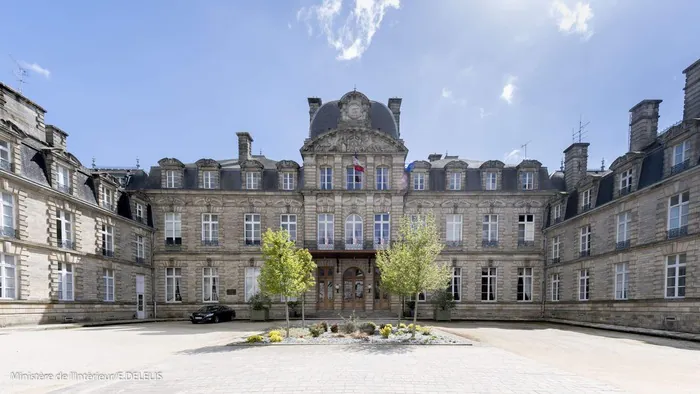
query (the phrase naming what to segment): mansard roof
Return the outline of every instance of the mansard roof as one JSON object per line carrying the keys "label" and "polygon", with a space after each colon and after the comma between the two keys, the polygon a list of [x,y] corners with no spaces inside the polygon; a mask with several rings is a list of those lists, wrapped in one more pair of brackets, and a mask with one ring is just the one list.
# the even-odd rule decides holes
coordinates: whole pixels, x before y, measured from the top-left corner
{"label": "mansard roof", "polygon": [[[315,113],[311,121],[309,129],[309,138],[313,139],[325,133],[338,128],[341,112],[340,108],[341,100],[335,100],[323,104]],[[385,134],[398,140],[399,136],[398,127],[391,111],[387,106],[379,102],[369,100],[370,107],[369,114],[371,121],[371,129]]]}

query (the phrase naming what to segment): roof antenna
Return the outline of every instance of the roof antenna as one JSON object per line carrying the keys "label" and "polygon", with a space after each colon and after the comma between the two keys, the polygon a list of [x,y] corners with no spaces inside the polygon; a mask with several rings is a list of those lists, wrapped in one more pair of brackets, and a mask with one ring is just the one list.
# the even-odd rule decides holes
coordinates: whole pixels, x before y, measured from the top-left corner
{"label": "roof antenna", "polygon": [[23,85],[27,83],[27,79],[29,75],[27,69],[11,55],[8,56],[14,61],[17,66],[17,68],[14,73],[17,79],[18,85],[18,91],[21,95],[23,90]]}
{"label": "roof antenna", "polygon": [[561,161],[560,166],[560,170],[563,171],[564,171],[564,158],[562,158]]}
{"label": "roof antenna", "polygon": [[356,92],[356,84],[354,84],[353,91],[354,92]]}
{"label": "roof antenna", "polygon": [[531,140],[525,143],[526,144],[521,145],[522,150],[523,148],[523,153],[524,159],[528,159],[527,152],[527,146],[533,141]]}
{"label": "roof antenna", "polygon": [[602,158],[601,163],[601,171],[605,171],[605,160],[606,159]]}
{"label": "roof antenna", "polygon": [[587,131],[584,131],[586,127],[586,126],[590,124],[590,122],[586,122],[585,125],[582,120],[582,116],[580,115],[579,125],[579,129],[575,132],[572,128],[572,137],[574,144],[578,139],[578,143],[581,143],[584,136],[586,135]]}
{"label": "roof antenna", "polygon": [[96,170],[96,160],[94,156],[92,159],[92,169],[95,170]]}
{"label": "roof antenna", "polygon": [[136,159],[136,169],[140,169],[140,161],[138,157]]}

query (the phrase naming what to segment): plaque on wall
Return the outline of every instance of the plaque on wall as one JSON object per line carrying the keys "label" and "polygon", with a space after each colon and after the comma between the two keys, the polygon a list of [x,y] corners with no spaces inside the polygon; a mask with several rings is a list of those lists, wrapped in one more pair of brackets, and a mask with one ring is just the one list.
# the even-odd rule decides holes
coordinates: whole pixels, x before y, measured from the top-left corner
{"label": "plaque on wall", "polygon": [[236,289],[226,289],[226,295],[236,295]]}

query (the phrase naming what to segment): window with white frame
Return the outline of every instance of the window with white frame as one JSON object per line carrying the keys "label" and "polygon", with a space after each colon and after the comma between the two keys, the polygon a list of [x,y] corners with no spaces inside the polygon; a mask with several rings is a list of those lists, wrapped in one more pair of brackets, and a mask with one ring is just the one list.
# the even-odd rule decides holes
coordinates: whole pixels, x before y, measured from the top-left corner
{"label": "window with white frame", "polygon": [[481,284],[481,301],[496,301],[497,289],[496,290],[497,282],[497,267],[482,267]]}
{"label": "window with white frame", "polygon": [[462,242],[462,226],[463,220],[461,214],[446,214],[446,240],[449,245],[451,243],[456,244]]}
{"label": "window with white frame", "polygon": [[297,233],[297,214],[282,214],[280,220],[280,228],[288,232],[289,234],[289,239],[292,241],[296,241]]}
{"label": "window with white frame", "polygon": [[319,214],[317,222],[318,226],[318,245],[332,246],[334,241],[334,216],[331,214]]}
{"label": "window with white frame", "polygon": [[182,245],[181,230],[181,213],[170,212],[165,214],[165,239],[167,245]]}
{"label": "window with white frame", "polygon": [[136,254],[137,262],[143,262],[143,261],[145,257],[145,247],[144,238],[142,235],[136,234],[135,239],[136,239],[135,244],[136,242]]}
{"label": "window with white frame", "polygon": [[486,175],[486,183],[485,181],[486,186],[486,190],[497,190],[497,182],[498,174],[495,172],[487,172]]}
{"label": "window with white frame", "polygon": [[375,214],[374,223],[374,245],[388,245],[390,241],[390,215],[387,213],[383,213],[379,214]]}
{"label": "window with white frame", "polygon": [[245,302],[247,302],[255,295],[260,292],[258,280],[260,273],[260,267],[245,267]]}
{"label": "window with white frame", "polygon": [[378,167],[376,170],[376,190],[389,190],[389,168],[385,167]]}
{"label": "window with white frame", "polygon": [[166,170],[166,188],[175,188],[176,186],[176,171],[174,170]]}
{"label": "window with white frame", "polygon": [[[426,302],[427,298],[427,293],[424,291],[423,291],[418,294],[418,302]],[[411,298],[413,298],[412,296]]]}
{"label": "window with white frame", "polygon": [[73,270],[73,264],[61,263],[59,262],[57,267],[58,275],[58,299],[62,301],[71,301],[74,299]]}
{"label": "window with white frame", "polygon": [[560,251],[561,245],[560,236],[556,236],[552,238],[552,257],[554,261],[558,262],[560,258]]}
{"label": "window with white frame", "polygon": [[332,190],[332,183],[333,185],[332,176],[332,168],[330,167],[321,167],[320,170],[320,189],[325,190]]}
{"label": "window with white frame", "polygon": [[102,255],[109,257],[114,257],[114,230],[113,226],[102,224]]}
{"label": "window with white frame", "polygon": [[2,203],[2,215],[0,218],[0,226],[1,235],[5,236],[14,237],[15,235],[14,208],[14,197],[12,194],[3,192],[1,196],[2,198],[1,205]]}
{"label": "window with white frame", "polygon": [[579,281],[578,292],[578,297],[579,301],[584,301],[589,300],[589,269],[583,269],[579,271],[578,283]]}
{"label": "window with white frame", "polygon": [[114,210],[114,192],[115,191],[110,188],[103,185],[101,185],[102,205],[105,209],[110,210]]}
{"label": "window with white frame", "polygon": [[562,205],[560,204],[556,204],[553,208],[553,217],[555,222],[557,222],[561,220],[562,216]]}
{"label": "window with white frame", "polygon": [[173,302],[182,302],[181,291],[181,285],[182,273],[181,268],[166,268],[166,287],[165,291],[166,295],[166,302],[170,303]]}
{"label": "window with white frame", "polygon": [[11,157],[12,157],[9,143],[5,141],[0,141],[0,168],[7,171],[11,171]]}
{"label": "window with white frame", "polygon": [[591,225],[586,225],[580,229],[580,253],[582,256],[586,256],[590,255],[591,241]]}
{"label": "window with white frame", "polygon": [[461,190],[461,186],[462,174],[458,172],[453,172],[449,174],[449,182],[448,186],[449,190]]}
{"label": "window with white frame", "polygon": [[619,183],[620,193],[623,194],[628,193],[632,191],[632,186],[633,170],[629,169],[621,173],[620,178],[620,185]]}
{"label": "window with white frame", "polygon": [[413,214],[409,217],[411,228],[415,229],[426,224],[426,219],[425,215],[415,214]]}
{"label": "window with white frame", "polygon": [[363,172],[357,170],[353,167],[351,167],[346,169],[346,182],[347,190],[362,190],[362,184]]}
{"label": "window with white frame", "polygon": [[215,180],[214,171],[203,171],[202,176],[203,188],[206,189],[212,189],[214,188]]}
{"label": "window with white frame", "polygon": [[70,193],[71,182],[70,173],[69,169],[66,167],[61,165],[57,165],[57,186],[58,190],[66,193]]}
{"label": "window with white frame", "polygon": [[452,275],[450,285],[447,290],[449,294],[451,293],[454,301],[461,301],[462,285],[462,267],[453,267],[452,271]]}
{"label": "window with white frame", "polygon": [[527,214],[525,215],[519,215],[518,228],[518,241],[519,245],[524,245],[530,243],[534,243],[534,215]]}
{"label": "window with white frame", "polygon": [[615,291],[614,296],[616,300],[626,300],[628,296],[629,276],[628,263],[619,263],[615,264]]}
{"label": "window with white frame", "polygon": [[219,239],[219,221],[218,214],[204,213],[202,216],[202,241],[203,245],[208,246],[217,246]]}
{"label": "window with white frame", "polygon": [[16,287],[17,281],[16,261],[14,255],[11,255],[0,252],[0,299],[17,299]]}
{"label": "window with white frame", "polygon": [[621,245],[621,243],[626,243],[629,239],[629,224],[631,219],[630,216],[631,216],[629,212],[625,212],[617,215],[617,237],[616,237],[618,245]]}
{"label": "window with white frame", "polygon": [[104,302],[115,302],[115,293],[114,288],[115,290],[114,277],[114,270],[110,269],[103,269],[104,291]]}
{"label": "window with white frame", "polygon": [[136,203],[136,220],[141,222],[145,222],[145,212],[143,204],[139,203]]}
{"label": "window with white frame", "polygon": [[57,246],[68,249],[74,249],[74,239],[73,224],[72,222],[73,218],[70,212],[63,210],[58,210],[57,213],[56,223],[57,233]]}
{"label": "window with white frame", "polygon": [[286,172],[282,174],[282,185],[283,190],[289,191],[290,190],[294,190],[295,186],[295,174],[290,172]]}
{"label": "window with white frame", "polygon": [[250,172],[246,172],[246,189],[249,190],[255,190],[260,189],[261,179],[261,173],[257,171],[248,171]]}
{"label": "window with white frame", "polygon": [[485,215],[484,217],[482,229],[482,240],[488,242],[498,242],[498,215]]}
{"label": "window with white frame", "polygon": [[420,172],[415,172],[417,173],[413,173],[413,189],[416,190],[425,190],[425,174]]}
{"label": "window with white frame", "polygon": [[666,291],[665,298],[685,298],[686,278],[686,253],[681,254],[666,256]]}
{"label": "window with white frame", "polygon": [[203,302],[218,302],[219,300],[218,294],[219,282],[218,272],[217,268],[213,267],[203,267]]}
{"label": "window with white frame", "polygon": [[[363,227],[362,218],[356,214],[352,214],[346,218],[345,225],[345,242],[346,248],[361,248],[363,241]],[[321,230],[319,225],[319,231]]]}
{"label": "window with white frame", "polygon": [[[668,230],[670,231],[674,230],[678,232],[682,229],[687,229],[688,224],[689,206],[689,192],[684,192],[669,198],[668,223]],[[679,236],[680,234],[674,234]]]}
{"label": "window with white frame", "polygon": [[244,232],[245,244],[248,245],[260,245],[261,241],[261,214],[254,214],[245,214]]}
{"label": "window with white frame", "polygon": [[582,210],[587,210],[591,208],[591,200],[592,188],[589,188],[582,193],[581,206]]}
{"label": "window with white frame", "polygon": [[560,275],[557,273],[551,275],[551,301],[559,301],[560,299]]}
{"label": "window with white frame", "polygon": [[518,268],[517,296],[517,301],[532,301],[533,283],[533,268]]}
{"label": "window with white frame", "polygon": [[673,158],[672,165],[675,166],[682,164],[689,159],[689,155],[690,145],[687,140],[679,144],[678,144],[673,147]]}
{"label": "window with white frame", "polygon": [[535,173],[531,171],[524,171],[520,173],[521,185],[522,190],[533,190],[534,188],[534,177]]}

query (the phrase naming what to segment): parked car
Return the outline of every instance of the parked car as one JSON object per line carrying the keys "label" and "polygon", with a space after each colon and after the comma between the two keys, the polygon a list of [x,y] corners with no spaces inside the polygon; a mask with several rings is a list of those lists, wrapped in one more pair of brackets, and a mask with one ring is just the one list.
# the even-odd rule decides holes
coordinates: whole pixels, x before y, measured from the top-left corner
{"label": "parked car", "polygon": [[230,321],[236,316],[234,310],[227,306],[221,305],[209,305],[203,307],[191,314],[190,319],[192,323],[209,322],[217,323],[221,321]]}

